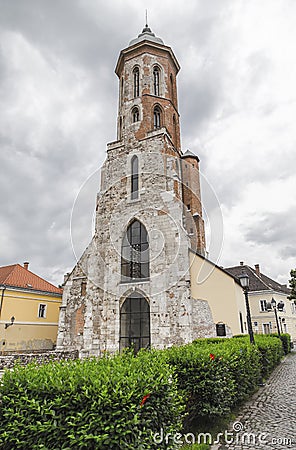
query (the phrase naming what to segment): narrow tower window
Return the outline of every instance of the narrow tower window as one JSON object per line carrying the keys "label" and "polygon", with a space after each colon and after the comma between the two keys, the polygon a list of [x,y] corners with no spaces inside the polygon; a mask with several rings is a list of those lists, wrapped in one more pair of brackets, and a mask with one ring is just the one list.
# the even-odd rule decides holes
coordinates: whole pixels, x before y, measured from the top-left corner
{"label": "narrow tower window", "polygon": [[134,93],[134,97],[138,97],[139,95],[139,69],[137,66],[133,71],[133,81]]}
{"label": "narrow tower window", "polygon": [[173,103],[174,101],[174,90],[173,81],[173,77],[171,73],[170,76],[170,83],[171,99]]}
{"label": "narrow tower window", "polygon": [[153,83],[154,89],[154,95],[159,96],[160,94],[160,87],[159,89],[160,81],[160,70],[156,65],[153,70],[153,77],[154,85]]}
{"label": "narrow tower window", "polygon": [[138,122],[140,118],[139,115],[139,111],[138,107],[134,107],[132,110],[132,117],[133,123]]}
{"label": "narrow tower window", "polygon": [[145,279],[149,278],[149,253],[148,234],[144,225],[136,219],[128,227],[122,242],[121,267],[122,281],[128,281],[140,279]]}
{"label": "narrow tower window", "polygon": [[132,158],[131,163],[131,199],[135,199],[138,198],[139,190],[139,183],[138,158],[135,154]]}
{"label": "narrow tower window", "polygon": [[123,125],[123,121],[122,117],[120,117],[119,122],[119,128],[118,139],[121,140],[122,138]]}
{"label": "narrow tower window", "polygon": [[157,129],[161,127],[161,111],[159,106],[156,106],[154,109],[154,129]]}
{"label": "narrow tower window", "polygon": [[122,76],[121,81],[121,102],[123,102],[124,92],[124,79]]}
{"label": "narrow tower window", "polygon": [[177,128],[176,117],[174,113],[173,118],[173,133],[174,143],[176,146],[177,136]]}

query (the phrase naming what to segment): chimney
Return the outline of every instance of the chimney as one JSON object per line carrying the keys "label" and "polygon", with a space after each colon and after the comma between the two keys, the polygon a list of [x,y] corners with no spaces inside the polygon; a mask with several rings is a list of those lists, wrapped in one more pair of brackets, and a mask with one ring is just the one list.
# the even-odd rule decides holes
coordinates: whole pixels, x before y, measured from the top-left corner
{"label": "chimney", "polygon": [[242,260],[240,263],[240,266],[244,266],[244,262]]}
{"label": "chimney", "polygon": [[29,264],[29,262],[24,262],[24,267],[27,271],[28,270]]}
{"label": "chimney", "polygon": [[63,284],[65,284],[69,277],[70,273],[69,272],[64,275],[64,279]]}
{"label": "chimney", "polygon": [[259,277],[261,275],[260,272],[260,268],[259,264],[255,264],[255,267],[256,273]]}

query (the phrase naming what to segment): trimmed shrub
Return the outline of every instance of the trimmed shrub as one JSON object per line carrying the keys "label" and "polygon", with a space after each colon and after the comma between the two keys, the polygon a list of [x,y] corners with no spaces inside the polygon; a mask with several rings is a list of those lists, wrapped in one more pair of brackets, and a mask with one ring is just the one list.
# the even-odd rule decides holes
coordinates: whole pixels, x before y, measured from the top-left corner
{"label": "trimmed shrub", "polygon": [[148,449],[175,448],[165,443],[161,444],[153,442],[153,433],[164,429],[166,433],[175,433],[182,428],[182,414],[184,409],[177,388],[174,372],[165,360],[161,352],[139,352],[137,358],[129,352],[121,356],[106,357],[98,359],[52,363],[41,366],[31,364],[26,367],[18,367],[12,372],[6,372],[0,384],[0,449],[107,449]]}
{"label": "trimmed shrub", "polygon": [[280,337],[282,342],[284,353],[287,355],[290,351],[291,353],[291,337],[288,333],[284,333],[283,335],[282,333]]}
{"label": "trimmed shrub", "polygon": [[237,340],[232,340],[231,351],[230,349],[228,360],[228,366],[235,381],[235,387],[236,385],[235,394],[233,400],[233,406],[236,406],[248,398],[257,388],[261,378],[260,359],[260,353],[258,349],[250,344],[247,340],[239,341],[239,345]]}
{"label": "trimmed shrub", "polygon": [[284,353],[283,348],[282,342],[277,336],[267,335],[259,335],[259,334],[255,336],[255,342],[260,354],[261,378],[266,379],[271,373],[275,367],[279,364]]}
{"label": "trimmed shrub", "polygon": [[176,370],[179,388],[186,399],[188,417],[186,419],[186,424],[198,418],[204,417],[221,416],[230,411],[230,407],[235,390],[235,384],[228,367],[221,347],[214,344],[215,350],[209,344],[205,343],[204,345],[199,345],[191,344],[180,347],[173,347],[166,351],[168,361]]}
{"label": "trimmed shrub", "polygon": [[224,416],[230,412],[232,407],[248,397],[257,388],[260,377],[260,355],[258,349],[250,345],[246,340],[222,339],[218,341],[210,339],[202,339],[182,347],[174,347],[166,351],[169,363],[175,367],[178,377],[179,390],[187,397],[187,410],[188,414],[185,425],[189,426],[190,421]]}

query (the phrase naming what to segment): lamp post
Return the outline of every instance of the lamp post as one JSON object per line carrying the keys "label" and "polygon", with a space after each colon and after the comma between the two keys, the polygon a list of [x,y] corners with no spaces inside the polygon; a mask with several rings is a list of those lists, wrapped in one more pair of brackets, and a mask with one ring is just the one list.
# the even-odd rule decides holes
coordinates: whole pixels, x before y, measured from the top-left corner
{"label": "lamp post", "polygon": [[14,324],[15,318],[13,315],[10,320],[12,321],[10,323],[6,323],[5,325],[5,329],[6,329]]}
{"label": "lamp post", "polygon": [[[274,311],[275,315],[277,328],[279,337],[281,336],[279,323],[277,311],[276,306],[276,301],[273,297],[270,303],[270,304]],[[278,307],[280,305],[279,303]]]}
{"label": "lamp post", "polygon": [[252,325],[250,310],[248,294],[249,288],[249,277],[246,273],[242,273],[239,277],[240,283],[243,289],[245,297],[246,308],[247,318],[248,331],[250,339],[250,344],[255,344],[254,336],[253,332]]}

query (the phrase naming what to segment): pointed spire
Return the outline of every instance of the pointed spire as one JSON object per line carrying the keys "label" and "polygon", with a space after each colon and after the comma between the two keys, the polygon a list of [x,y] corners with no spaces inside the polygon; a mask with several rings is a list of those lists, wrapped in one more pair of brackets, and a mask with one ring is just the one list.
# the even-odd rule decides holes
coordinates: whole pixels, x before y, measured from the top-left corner
{"label": "pointed spire", "polygon": [[137,38],[130,41],[129,46],[133,45],[141,41],[147,40],[151,41],[164,45],[164,43],[162,39],[156,36],[155,35],[152,31],[148,24],[148,13],[146,8],[146,23],[141,33],[139,34]]}
{"label": "pointed spire", "polygon": [[151,33],[154,35],[152,36],[156,36],[152,33],[152,31],[149,26],[148,23],[148,11],[146,8],[146,15],[145,13],[146,22],[145,26],[142,31],[142,33]]}

